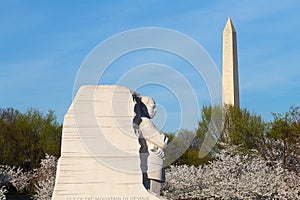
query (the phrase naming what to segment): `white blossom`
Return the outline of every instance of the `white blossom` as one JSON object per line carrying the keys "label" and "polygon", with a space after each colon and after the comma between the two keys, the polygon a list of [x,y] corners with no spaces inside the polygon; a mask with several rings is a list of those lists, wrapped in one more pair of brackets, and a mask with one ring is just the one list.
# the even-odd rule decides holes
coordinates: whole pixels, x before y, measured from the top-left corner
{"label": "white blossom", "polygon": [[[271,160],[262,158],[258,152],[254,151],[249,155],[240,154],[235,146],[225,146],[225,149],[215,155],[215,159],[208,164],[197,167],[184,165],[176,166],[171,166],[166,172],[166,177],[167,181],[163,186],[163,195],[169,199],[190,199],[194,198],[205,199],[300,199],[300,176],[295,172],[283,170],[281,160]],[[40,200],[50,200],[54,188],[57,159],[53,156],[46,154],[45,158],[41,160],[41,167],[33,170],[32,172],[24,173],[21,168],[6,166],[0,166],[0,200],[6,200],[5,193],[9,192],[5,189],[11,184],[19,191],[23,190],[34,177],[36,181],[36,193],[33,199]]]}
{"label": "white blossom", "polygon": [[6,200],[5,192],[6,194],[8,192],[5,187],[6,186],[2,186],[0,189],[0,200]]}
{"label": "white blossom", "polygon": [[281,163],[273,161],[271,167],[269,162],[258,155],[255,151],[251,154],[247,155],[240,154],[236,151],[236,147],[227,147],[215,156],[215,160],[206,165],[197,167],[179,166],[172,166],[167,170],[166,175],[167,182],[164,184],[162,193],[169,199],[185,199],[189,198],[220,199],[293,199],[300,199],[300,177],[296,173],[286,171],[282,168]]}
{"label": "white blossom", "polygon": [[34,199],[39,200],[50,200],[51,198],[54,187],[55,181],[55,177],[50,177],[42,181],[39,181],[36,186],[37,190],[36,189],[36,194],[34,195]]}
{"label": "white blossom", "polygon": [[0,181],[1,185],[8,187],[10,183],[12,185],[16,188],[16,190],[20,192],[22,191],[28,186],[30,178],[29,177],[29,173],[27,173],[23,172],[23,169],[19,167],[17,169],[15,166],[11,167],[7,165],[4,165],[0,166]]}
{"label": "white blossom", "polygon": [[34,199],[39,200],[50,200],[54,189],[57,160],[54,156],[46,154],[45,158],[41,160],[41,167],[37,169],[34,170],[37,175],[38,179],[38,181],[36,185],[36,194],[34,195]]}

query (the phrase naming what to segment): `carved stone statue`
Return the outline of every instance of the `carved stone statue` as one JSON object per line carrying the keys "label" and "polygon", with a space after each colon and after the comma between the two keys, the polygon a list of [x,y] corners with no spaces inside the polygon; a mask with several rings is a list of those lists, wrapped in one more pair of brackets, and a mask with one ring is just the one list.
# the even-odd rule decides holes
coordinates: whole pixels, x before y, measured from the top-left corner
{"label": "carved stone statue", "polygon": [[134,198],[145,199],[159,199],[160,184],[164,181],[164,174],[163,163],[168,139],[156,129],[150,119],[155,115],[155,104],[152,98],[141,96],[125,87],[119,86],[100,85],[96,86],[82,86],[77,93],[67,113],[64,118],[61,153],[58,163],[55,186],[52,199],[57,200],[86,199],[94,200],[99,199],[109,198],[129,200]]}
{"label": "carved stone statue", "polygon": [[165,181],[164,170],[163,165],[164,167],[165,154],[164,150],[165,150],[168,142],[168,138],[157,130],[155,126],[150,119],[154,117],[156,113],[154,100],[152,98],[144,96],[139,96],[138,94],[134,94],[134,99],[136,103],[135,108],[136,115],[134,119],[134,127],[138,137],[140,141],[141,146],[140,153],[142,154],[141,159],[141,166],[143,173],[143,183],[146,188],[159,195],[160,194],[161,184]]}

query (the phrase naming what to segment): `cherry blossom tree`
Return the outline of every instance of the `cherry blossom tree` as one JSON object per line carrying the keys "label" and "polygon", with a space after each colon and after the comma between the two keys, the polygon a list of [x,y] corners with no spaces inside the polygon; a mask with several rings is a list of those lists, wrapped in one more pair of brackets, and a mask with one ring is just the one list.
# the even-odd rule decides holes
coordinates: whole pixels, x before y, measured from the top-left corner
{"label": "cherry blossom tree", "polygon": [[6,200],[5,192],[6,194],[7,192],[7,191],[5,187],[6,186],[2,186],[0,189],[0,200]]}
{"label": "cherry blossom tree", "polygon": [[51,198],[52,192],[54,188],[57,160],[54,156],[46,154],[44,159],[41,160],[40,167],[32,170],[28,172],[23,172],[22,168],[11,167],[7,165],[0,166],[0,200],[5,200],[6,198],[5,194],[10,190],[11,185],[19,192],[23,192],[31,184],[35,184],[35,191],[34,199],[39,200],[50,200]]}
{"label": "cherry blossom tree", "polygon": [[10,186],[13,186],[17,191],[21,192],[25,189],[26,189],[29,183],[30,179],[30,177],[29,172],[23,172],[23,169],[19,167],[18,168],[14,166],[12,167],[11,167],[7,165],[4,165],[0,166],[0,186],[4,187],[8,189],[9,189]]}
{"label": "cherry blossom tree", "polygon": [[237,152],[238,147],[234,146],[228,146],[219,153],[215,155],[215,159],[207,165],[203,165],[198,167],[182,165],[180,166],[171,166],[168,170],[166,174],[167,181],[164,185],[162,193],[169,199],[211,198],[216,199],[272,199],[276,198],[283,199],[296,199],[300,198],[300,176],[294,172],[290,172],[283,169],[282,162],[273,162],[271,163],[260,156],[257,151],[253,150],[251,154],[245,155]]}
{"label": "cherry blossom tree", "polygon": [[53,189],[54,191],[55,179],[56,171],[57,161],[56,157],[51,155],[46,154],[45,158],[41,160],[41,167],[35,170],[34,170],[37,175],[38,179],[38,181],[36,185],[36,194],[34,195],[34,199],[39,200],[50,200],[52,195]]}

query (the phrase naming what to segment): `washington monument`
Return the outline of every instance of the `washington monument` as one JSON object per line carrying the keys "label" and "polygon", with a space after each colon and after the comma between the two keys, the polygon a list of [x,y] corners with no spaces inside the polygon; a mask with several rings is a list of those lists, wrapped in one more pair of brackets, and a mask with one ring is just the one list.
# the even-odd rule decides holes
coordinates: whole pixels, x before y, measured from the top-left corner
{"label": "washington monument", "polygon": [[238,69],[237,46],[236,31],[234,27],[230,18],[228,18],[228,20],[224,29],[223,34],[223,51],[222,76],[223,92],[222,97],[222,101],[223,105],[228,104],[232,105],[237,106],[239,107],[240,103],[239,94],[239,86]]}

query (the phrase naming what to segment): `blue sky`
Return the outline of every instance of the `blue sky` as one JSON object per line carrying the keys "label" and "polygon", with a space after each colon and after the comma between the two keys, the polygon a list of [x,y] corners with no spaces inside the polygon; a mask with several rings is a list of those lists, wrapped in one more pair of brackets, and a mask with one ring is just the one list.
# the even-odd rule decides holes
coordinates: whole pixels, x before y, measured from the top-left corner
{"label": "blue sky", "polygon": [[[146,27],[160,27],[176,30],[192,38],[202,45],[221,71],[222,55],[222,32],[229,15],[237,31],[239,67],[241,106],[262,115],[266,121],[272,119],[271,112],[277,113],[287,111],[291,105],[300,105],[300,53],[300,2],[295,0],[282,2],[278,0],[250,1],[161,1],[157,0],[143,1],[13,1],[0,1],[0,96],[0,108],[13,107],[22,111],[32,107],[45,112],[50,109],[55,110],[59,121],[62,122],[63,117],[72,101],[73,88],[77,73],[86,56],[101,42],[114,35],[130,29]],[[114,84],[122,75],[122,71],[130,70],[134,66],[153,62],[165,64],[176,69],[190,80],[199,98],[200,107],[204,104],[209,104],[208,94],[204,82],[193,76],[193,71],[189,69],[188,64],[172,55],[161,52],[142,51],[119,60],[112,65],[103,83]],[[159,121],[163,121],[167,112],[168,118],[163,131],[176,131],[180,120],[169,113],[176,112],[180,109],[170,93],[155,85],[149,85],[140,89],[141,93],[154,97],[159,105],[159,109],[166,112],[158,116]]]}

